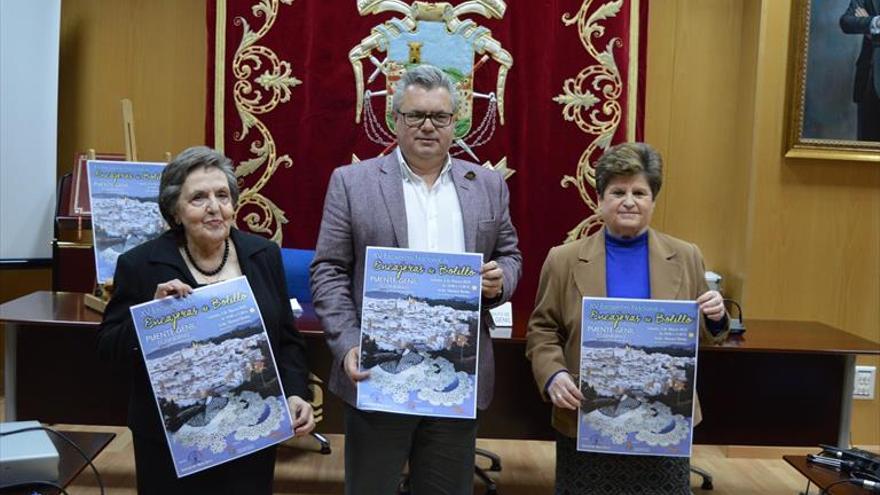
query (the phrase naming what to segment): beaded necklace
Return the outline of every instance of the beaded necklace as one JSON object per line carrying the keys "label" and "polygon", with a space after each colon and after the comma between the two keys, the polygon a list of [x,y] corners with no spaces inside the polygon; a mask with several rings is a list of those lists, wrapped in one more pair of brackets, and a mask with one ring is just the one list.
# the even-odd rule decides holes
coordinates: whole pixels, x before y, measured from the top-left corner
{"label": "beaded necklace", "polygon": [[229,256],[230,248],[229,239],[226,237],[223,256],[220,265],[214,270],[206,271],[201,269],[195,261],[188,248],[188,244],[184,242],[184,251],[189,261],[196,270],[204,276],[209,277],[216,275],[222,271],[226,264]]}

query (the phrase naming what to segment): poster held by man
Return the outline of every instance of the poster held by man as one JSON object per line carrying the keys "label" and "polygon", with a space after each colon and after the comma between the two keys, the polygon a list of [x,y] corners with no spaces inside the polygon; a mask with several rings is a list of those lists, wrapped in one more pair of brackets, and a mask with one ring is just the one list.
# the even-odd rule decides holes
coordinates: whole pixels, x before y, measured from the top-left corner
{"label": "poster held by man", "polygon": [[448,253],[372,247],[367,247],[361,322],[360,361],[363,370],[369,370],[370,377],[357,383],[357,406],[361,409],[416,415],[475,419],[476,415],[481,297],[481,269],[483,258],[481,253]]}

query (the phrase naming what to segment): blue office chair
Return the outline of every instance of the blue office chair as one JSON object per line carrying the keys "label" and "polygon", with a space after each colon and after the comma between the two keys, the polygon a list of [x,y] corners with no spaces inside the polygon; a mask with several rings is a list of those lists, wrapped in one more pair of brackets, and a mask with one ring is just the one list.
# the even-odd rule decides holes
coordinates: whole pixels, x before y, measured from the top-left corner
{"label": "blue office chair", "polygon": [[[300,304],[312,302],[309,279],[309,267],[315,254],[314,250],[282,248],[281,252],[287,287],[288,297],[297,299]],[[310,433],[320,444],[320,452],[325,455],[331,454],[330,443],[326,437],[316,432]],[[321,380],[313,374],[309,375],[309,386],[314,392],[314,388],[320,388]],[[315,410],[316,421],[321,417],[323,404],[317,404],[313,402],[312,405]],[[314,397],[323,397],[319,393]]]}
{"label": "blue office chair", "polygon": [[312,299],[310,288],[309,275],[309,267],[315,255],[315,251],[303,249],[282,248],[281,253],[287,284],[287,288],[289,297],[297,299],[300,303],[311,303]]}

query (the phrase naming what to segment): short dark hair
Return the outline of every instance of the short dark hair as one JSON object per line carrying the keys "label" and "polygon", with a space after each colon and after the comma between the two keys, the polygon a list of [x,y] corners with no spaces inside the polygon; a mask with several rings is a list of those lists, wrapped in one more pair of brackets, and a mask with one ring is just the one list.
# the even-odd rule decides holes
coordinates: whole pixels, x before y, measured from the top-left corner
{"label": "short dark hair", "polygon": [[407,88],[411,86],[415,86],[430,90],[438,88],[446,89],[450,94],[452,106],[452,113],[457,112],[459,101],[459,96],[457,91],[455,85],[447,74],[440,69],[432,65],[424,64],[408,70],[404,74],[398,81],[394,88],[394,93],[392,97],[392,111],[396,112],[400,110],[404,94]]}
{"label": "short dark hair", "polygon": [[161,175],[158,201],[161,214],[172,230],[179,234],[183,228],[175,219],[176,210],[183,183],[190,174],[197,169],[210,169],[215,168],[223,172],[226,177],[232,200],[233,208],[237,206],[239,191],[231,160],[220,152],[205,146],[195,146],[186,149],[176,156],[163,170]]}
{"label": "short dark hair", "polygon": [[650,144],[638,142],[629,142],[616,145],[609,148],[598,160],[595,167],[595,176],[596,188],[599,198],[603,196],[605,190],[612,179],[619,176],[628,176],[640,174],[644,174],[652,193],[652,197],[656,200],[662,185],[662,171],[663,165],[661,156]]}

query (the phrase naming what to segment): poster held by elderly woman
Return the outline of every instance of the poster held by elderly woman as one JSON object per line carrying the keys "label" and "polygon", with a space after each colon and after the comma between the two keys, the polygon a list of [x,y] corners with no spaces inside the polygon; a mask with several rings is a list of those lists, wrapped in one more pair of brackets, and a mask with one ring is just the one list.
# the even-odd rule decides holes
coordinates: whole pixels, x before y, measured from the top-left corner
{"label": "poster held by elderly woman", "polygon": [[358,409],[437,417],[475,418],[478,369],[482,255],[471,253],[443,253],[394,248],[367,247],[361,320],[361,368],[370,372],[368,379],[358,382],[357,405]]}
{"label": "poster held by elderly woman", "polygon": [[247,278],[240,277],[196,289],[187,298],[169,297],[130,307],[131,314],[178,477],[183,477],[281,442],[293,436],[292,421],[262,318]]}
{"label": "poster held by elderly woman", "polygon": [[87,162],[89,194],[92,218],[93,241],[96,265],[97,283],[101,284],[113,278],[118,257],[130,249],[159,236],[167,228],[159,209],[158,202],[160,177],[165,164],[148,162],[126,162],[91,160]]}
{"label": "poster held by elderly woman", "polygon": [[581,342],[580,387],[585,399],[579,411],[577,443],[577,450],[600,453],[680,457],[689,457],[691,453],[693,412],[699,327],[697,303],[690,301],[679,301],[584,297],[583,301]]}

